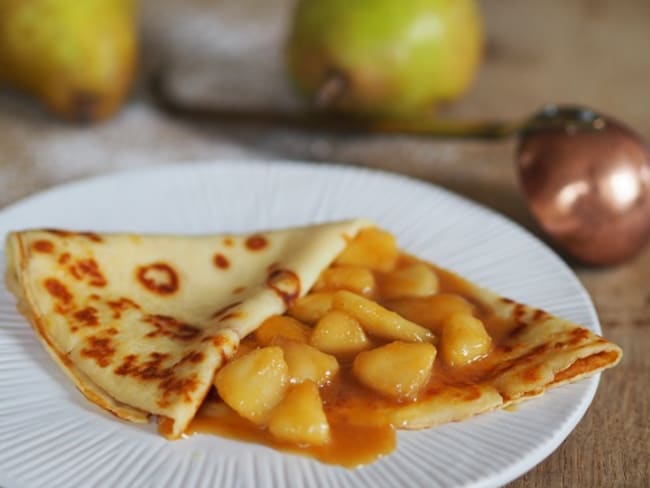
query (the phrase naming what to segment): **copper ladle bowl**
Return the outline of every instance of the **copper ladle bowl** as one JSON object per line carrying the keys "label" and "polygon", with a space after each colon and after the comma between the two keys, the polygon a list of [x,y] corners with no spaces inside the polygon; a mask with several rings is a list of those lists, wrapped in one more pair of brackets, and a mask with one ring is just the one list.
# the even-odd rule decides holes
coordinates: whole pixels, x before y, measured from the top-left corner
{"label": "copper ladle bowl", "polygon": [[519,141],[515,166],[530,209],[542,229],[564,251],[583,262],[598,265],[619,263],[636,255],[650,238],[650,152],[641,138],[621,123],[583,107],[547,107],[530,118],[513,122],[490,121],[486,122],[439,120],[428,118],[391,119],[362,117],[311,110],[292,112],[268,110],[240,110],[194,104],[178,100],[168,92],[160,74],[152,79],[152,94],[157,104],[172,114],[231,124],[275,125],[310,130],[341,132],[407,134],[429,137],[478,138],[498,139],[518,135]]}
{"label": "copper ladle bowl", "polygon": [[551,107],[537,115],[537,121],[552,120],[565,120],[563,124],[553,127],[524,129],[521,134],[516,156],[516,165],[521,186],[526,196],[530,209],[542,229],[565,251],[581,261],[594,265],[614,264],[632,257],[640,251],[650,236],[650,151],[638,135],[619,122],[586,109],[570,107],[557,108]]}

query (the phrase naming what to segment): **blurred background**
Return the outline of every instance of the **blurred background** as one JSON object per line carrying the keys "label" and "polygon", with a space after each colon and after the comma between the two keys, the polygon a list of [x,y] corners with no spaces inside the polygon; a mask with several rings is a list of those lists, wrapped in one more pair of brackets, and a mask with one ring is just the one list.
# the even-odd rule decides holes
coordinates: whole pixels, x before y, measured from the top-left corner
{"label": "blurred background", "polygon": [[[141,54],[133,89],[124,106],[111,118],[99,124],[71,124],[47,112],[37,100],[8,89],[0,90],[0,180],[7,182],[0,197],[0,204],[5,204],[45,186],[101,171],[183,160],[257,156],[323,160],[366,165],[409,173],[444,185],[487,204],[527,224],[526,210],[511,204],[510,200],[518,198],[512,168],[512,141],[498,143],[432,141],[407,137],[352,137],[302,133],[278,129],[233,129],[223,124],[194,124],[167,117],[147,99],[147,77],[161,65],[169,74],[169,83],[179,98],[206,103],[294,106],[296,98],[287,76],[283,54],[294,0],[143,0],[139,20]],[[478,2],[485,29],[484,58],[468,91],[455,102],[440,109],[440,116],[507,119],[527,116],[548,102],[581,103],[617,116],[646,136],[650,136],[650,114],[644,100],[650,68],[645,52],[650,46],[650,3],[644,0],[609,2],[602,0],[551,1],[483,0]]]}
{"label": "blurred background", "polygon": [[[263,127],[174,117],[154,104],[150,88],[152,76],[162,74],[168,94],[178,101],[200,107],[215,106],[304,110],[306,100],[298,95],[284,61],[296,0],[142,0],[141,4],[127,0],[0,0],[0,206],[55,184],[103,172],[185,161],[220,159],[281,158],[354,164],[403,173],[442,185],[494,209],[541,235],[525,204],[513,167],[516,139],[495,141],[434,139],[424,137],[314,133],[278,127]],[[623,121],[647,140],[650,136],[650,110],[646,99],[650,77],[650,3],[646,0],[607,1],[603,0],[546,1],[518,0],[478,0],[480,60],[468,69],[468,86],[451,101],[436,104],[436,116],[443,118],[516,120],[530,115],[549,102],[587,105]],[[640,382],[629,378],[647,378],[650,319],[650,250],[646,250],[623,265],[602,270],[581,266],[569,261],[594,298],[606,335],[625,349],[627,360],[607,377],[589,414],[559,451],[513,486],[640,486],[647,482],[650,399]],[[76,99],[77,114],[47,108],[47,90],[64,90],[37,69],[31,79],[8,82],[20,62],[31,64],[55,44],[65,44],[67,30],[50,29],[60,8],[76,12],[60,14],[72,25],[87,25],[76,39],[103,60],[113,53],[125,71],[109,87],[126,92],[124,101],[118,92],[114,108],[97,121],[92,121],[95,100]],[[43,13],[34,14],[15,32],[12,12],[39,3],[49,4]],[[472,24],[448,24],[462,38],[477,35]],[[109,68],[81,61],[72,70],[78,73]],[[39,51],[26,49],[23,36],[40,40]],[[112,31],[122,39],[136,39],[111,50]],[[106,33],[97,21],[110,18],[118,26]],[[442,71],[452,72],[461,56],[450,56]],[[413,6],[408,2],[394,2],[406,11]],[[138,51],[132,77],[130,67]]]}

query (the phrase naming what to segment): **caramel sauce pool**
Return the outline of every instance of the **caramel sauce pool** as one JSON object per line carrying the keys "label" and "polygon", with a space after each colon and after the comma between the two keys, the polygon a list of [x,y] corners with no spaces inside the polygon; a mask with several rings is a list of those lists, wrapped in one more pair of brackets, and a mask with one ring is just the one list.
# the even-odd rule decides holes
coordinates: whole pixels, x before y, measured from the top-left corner
{"label": "caramel sauce pool", "polygon": [[217,435],[232,439],[260,444],[285,452],[312,457],[322,462],[352,468],[368,464],[393,451],[396,445],[396,431],[390,426],[365,426],[349,424],[342,419],[338,420],[335,415],[329,415],[331,442],[324,446],[299,446],[278,441],[266,429],[256,426],[236,413],[222,402],[211,399],[206,401],[186,431],[187,434],[203,433]]}

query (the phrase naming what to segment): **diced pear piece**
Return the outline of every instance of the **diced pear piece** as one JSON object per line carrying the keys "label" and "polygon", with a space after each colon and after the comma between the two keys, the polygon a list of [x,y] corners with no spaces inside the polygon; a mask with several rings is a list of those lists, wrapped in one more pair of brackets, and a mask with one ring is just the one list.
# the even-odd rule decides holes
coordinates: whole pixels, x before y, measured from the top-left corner
{"label": "diced pear piece", "polygon": [[384,299],[390,299],[408,296],[414,297],[429,296],[438,292],[439,288],[438,278],[434,270],[430,267],[423,263],[414,263],[405,267],[383,275],[379,279],[381,297]]}
{"label": "diced pear piece", "polygon": [[435,338],[431,331],[406,319],[371,300],[347,291],[338,291],[334,296],[332,307],[336,310],[342,311],[356,319],[367,333],[387,339],[415,342],[433,342]]}
{"label": "diced pear piece", "polygon": [[389,344],[367,351],[358,354],[353,363],[353,372],[360,382],[382,394],[398,400],[415,399],[421,389],[429,380],[436,355],[436,349],[432,344],[424,343],[411,343],[396,341]]}
{"label": "diced pear piece", "polygon": [[299,445],[323,445],[328,443],[330,439],[330,427],[325,414],[317,385],[309,380],[305,382],[292,386],[285,398],[274,410],[270,418],[268,425],[269,432],[277,439]]}
{"label": "diced pear piece", "polygon": [[371,270],[356,266],[339,266],[325,269],[312,289],[316,292],[323,291],[334,291],[343,289],[365,295],[372,295],[375,289],[375,279]]}
{"label": "diced pear piece", "polygon": [[386,307],[403,317],[429,329],[436,334],[440,334],[442,330],[442,326],[445,319],[454,313],[460,312],[472,315],[473,306],[469,302],[462,297],[456,294],[446,293],[441,293],[432,296],[424,297],[405,297],[385,302]]}
{"label": "diced pear piece", "polygon": [[288,366],[289,375],[292,383],[300,383],[308,380],[318,384],[320,386],[330,381],[337,373],[339,369],[339,365],[337,359],[333,356],[325,353],[307,344],[292,342],[286,342],[281,345],[284,353],[284,358]]}
{"label": "diced pear piece", "polygon": [[492,341],[485,328],[481,320],[466,313],[454,313],[444,321],[443,329],[440,343],[441,353],[441,357],[445,363],[451,366],[462,366],[470,363],[485,356],[490,350],[492,345]]}
{"label": "diced pear piece", "polygon": [[337,311],[331,311],[319,320],[313,331],[310,339],[310,343],[321,351],[328,353],[342,356],[351,355],[368,348],[370,344],[368,338],[356,319],[343,312]]}
{"label": "diced pear piece", "polygon": [[328,312],[331,310],[333,296],[333,292],[321,292],[317,293],[311,293],[296,300],[288,310],[289,315],[304,323],[314,324],[324,316]]}
{"label": "diced pear piece", "polygon": [[394,236],[387,232],[376,228],[362,229],[358,234],[347,246],[334,262],[339,265],[359,266],[382,272],[388,272],[394,268],[398,257],[398,247]]}
{"label": "diced pear piece", "polygon": [[255,332],[255,338],[259,344],[265,346],[273,344],[281,339],[304,343],[306,343],[311,332],[311,329],[294,318],[286,316],[274,315],[266,319]]}
{"label": "diced pear piece", "polygon": [[273,408],[284,398],[289,382],[288,367],[283,357],[282,349],[276,346],[272,346],[253,350],[245,355],[226,364],[217,374],[215,378],[215,385],[220,396],[230,407],[243,417],[257,424],[262,424],[266,422]]}

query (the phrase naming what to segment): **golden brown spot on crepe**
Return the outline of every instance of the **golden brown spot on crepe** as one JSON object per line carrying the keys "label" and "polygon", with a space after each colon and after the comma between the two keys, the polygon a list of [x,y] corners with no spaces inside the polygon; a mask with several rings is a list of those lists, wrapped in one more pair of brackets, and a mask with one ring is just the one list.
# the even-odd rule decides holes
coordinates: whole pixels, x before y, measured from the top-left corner
{"label": "golden brown spot on crepe", "polygon": [[96,287],[103,287],[107,284],[107,280],[102,273],[97,263],[94,259],[91,258],[87,259],[82,259],[77,261],[76,263],[69,267],[69,270],[74,277],[79,280],[86,278],[88,278],[88,285]]}
{"label": "golden brown spot on crepe", "polygon": [[47,232],[56,235],[60,237],[68,237],[76,235],[88,238],[90,240],[96,242],[101,242],[102,238],[98,235],[92,232],[85,231],[83,232],[73,232],[65,230],[50,228],[52,229],[44,229],[44,232]]}
{"label": "golden brown spot on crepe", "polygon": [[114,328],[110,328],[105,331],[106,333],[107,334],[113,336],[118,334],[118,330]]}
{"label": "golden brown spot on crepe", "polygon": [[225,306],[221,308],[212,314],[211,318],[216,318],[225,313],[229,310],[241,304],[242,303],[241,299],[240,301],[236,301]]}
{"label": "golden brown spot on crepe", "polygon": [[515,303],[514,308],[512,314],[514,320],[518,323],[519,323],[526,312],[526,308],[525,305],[519,303]]}
{"label": "golden brown spot on crepe", "polygon": [[44,232],[50,233],[56,235],[60,237],[67,237],[73,235],[73,233],[68,231],[57,229],[51,228],[49,229],[43,229]]}
{"label": "golden brown spot on crepe", "polygon": [[172,317],[163,315],[148,315],[141,320],[154,326],[155,330],[147,334],[146,337],[150,337],[165,336],[173,339],[184,340],[190,340],[194,338],[200,333],[200,329],[184,323]]}
{"label": "golden brown spot on crepe", "polygon": [[66,252],[65,252],[60,255],[58,260],[59,264],[63,265],[67,263],[70,259],[71,257],[70,253]]}
{"label": "golden brown spot on crepe", "polygon": [[267,280],[267,285],[275,291],[278,296],[282,299],[287,306],[291,305],[300,294],[301,286],[299,277],[291,270],[278,269],[271,272]]}
{"label": "golden brown spot on crepe", "polygon": [[222,269],[226,269],[229,268],[230,264],[229,260],[222,254],[218,253],[216,254],[215,254],[213,259],[214,265],[218,268]]}
{"label": "golden brown spot on crepe", "polygon": [[91,232],[82,232],[78,234],[84,237],[85,237],[94,242],[102,242],[103,240],[100,236],[95,233]]}
{"label": "golden brown spot on crepe", "polygon": [[499,300],[504,303],[507,304],[513,304],[516,302],[513,300],[505,297],[501,297]]}
{"label": "golden brown spot on crepe", "polygon": [[274,262],[267,266],[267,272],[270,273],[279,267],[279,263],[278,262]]}
{"label": "golden brown spot on crepe", "polygon": [[163,295],[172,294],[179,288],[179,280],[177,274],[171,266],[165,263],[157,262],[148,265],[139,267],[136,273],[138,279],[149,291]]}
{"label": "golden brown spot on crepe", "polygon": [[140,363],[137,355],[131,354],[124,357],[123,361],[118,367],[113,370],[116,375],[138,377],[145,380],[160,379],[166,378],[172,374],[172,369],[167,367],[163,367],[163,364],[171,355],[155,352],[151,352],[147,361]]}
{"label": "golden brown spot on crepe", "polygon": [[99,300],[100,298],[100,296],[98,294],[94,293],[90,295],[89,294],[89,299],[94,300]]}
{"label": "golden brown spot on crepe", "polygon": [[112,301],[108,301],[107,304],[113,311],[113,318],[121,318],[122,312],[128,309],[139,309],[140,307],[138,304],[129,299],[125,297],[122,297],[117,300]]}
{"label": "golden brown spot on crepe", "polygon": [[198,351],[191,351],[185,355],[179,362],[179,363],[190,362],[196,364],[202,362],[204,358],[204,354],[202,352]]}
{"label": "golden brown spot on crepe", "polygon": [[218,335],[220,336],[215,336],[211,337],[212,342],[215,347],[220,347],[224,345],[229,344],[231,341],[223,335]]}
{"label": "golden brown spot on crepe", "polygon": [[247,238],[245,242],[246,247],[250,250],[255,251],[261,250],[268,245],[268,241],[264,236],[259,234],[255,234]]}
{"label": "golden brown spot on crepe", "polygon": [[588,338],[590,334],[588,330],[581,328],[577,328],[571,331],[571,338],[568,343],[573,346],[578,344],[582,342]]}
{"label": "golden brown spot on crepe", "polygon": [[46,253],[52,253],[54,249],[54,244],[48,240],[42,239],[36,241],[32,244],[32,248],[35,252]]}
{"label": "golden brown spot on crepe", "polygon": [[545,343],[537,346],[528,352],[519,357],[510,360],[504,363],[499,365],[491,371],[489,377],[495,377],[519,365],[534,362],[539,356],[544,354],[550,347],[550,343]]}
{"label": "golden brown spot on crepe", "polygon": [[540,378],[540,368],[541,367],[537,366],[529,369],[523,372],[521,376],[523,380],[531,383],[534,382],[538,381]]}
{"label": "golden brown spot on crepe", "polygon": [[91,306],[86,307],[73,313],[73,318],[85,326],[97,326],[99,322],[98,320],[97,309]]}
{"label": "golden brown spot on crepe", "polygon": [[508,334],[509,338],[514,338],[520,334],[527,328],[527,324],[525,323],[518,323],[518,325],[511,330]]}
{"label": "golden brown spot on crepe", "polygon": [[91,336],[87,338],[88,346],[80,351],[82,356],[94,359],[100,367],[105,367],[109,365],[116,350],[112,346],[112,342],[110,338],[103,338],[95,336]]}
{"label": "golden brown spot on crepe", "polygon": [[224,246],[231,247],[234,245],[234,242],[232,238],[228,237],[227,237],[223,239],[223,242]]}
{"label": "golden brown spot on crepe", "polygon": [[201,342],[212,342],[212,344],[217,350],[221,357],[221,363],[219,364],[224,364],[229,358],[225,350],[224,346],[228,344],[232,346],[231,340],[226,337],[222,335],[216,336],[207,336],[203,338]]}
{"label": "golden brown spot on crepe", "polygon": [[201,352],[196,352],[190,357],[189,361],[196,364],[202,362],[204,358],[204,354]]}
{"label": "golden brown spot on crepe", "polygon": [[239,286],[235,288],[234,288],[232,292],[234,294],[239,294],[245,291],[246,289],[246,287],[244,286]]}
{"label": "golden brown spot on crepe", "polygon": [[192,400],[191,393],[196,390],[198,386],[198,382],[195,374],[190,377],[186,378],[179,378],[172,376],[170,376],[162,381],[159,386],[159,389],[163,390],[163,400],[158,401],[158,405],[162,407],[169,405],[168,397],[173,394],[175,394],[182,397],[183,401],[190,403]]}
{"label": "golden brown spot on crepe", "polygon": [[44,285],[48,292],[55,298],[66,304],[70,303],[73,297],[66,287],[61,282],[54,278],[49,278],[45,280]]}
{"label": "golden brown spot on crepe", "polygon": [[548,314],[544,310],[540,309],[536,309],[534,312],[533,316],[533,320],[537,321],[542,319],[546,317]]}

